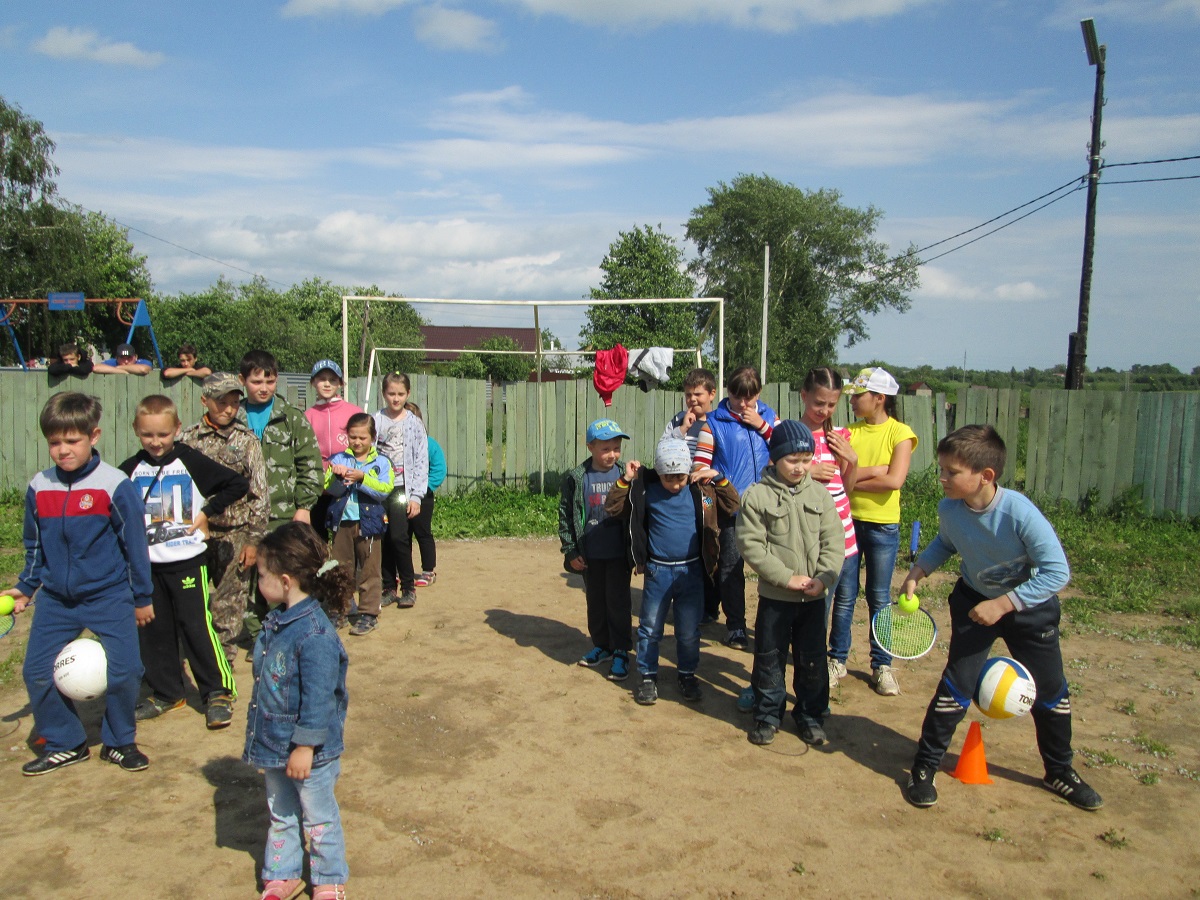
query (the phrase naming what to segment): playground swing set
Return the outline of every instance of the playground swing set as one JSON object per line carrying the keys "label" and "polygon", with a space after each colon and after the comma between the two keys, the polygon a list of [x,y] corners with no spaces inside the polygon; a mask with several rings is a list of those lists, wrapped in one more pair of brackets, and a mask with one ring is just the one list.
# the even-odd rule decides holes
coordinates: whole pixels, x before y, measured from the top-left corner
{"label": "playground swing set", "polygon": [[50,312],[83,311],[86,304],[99,304],[114,305],[116,317],[121,323],[129,326],[126,342],[131,343],[137,328],[143,327],[148,330],[159,369],[164,367],[160,350],[145,301],[139,298],[86,298],[82,292],[52,292],[45,298],[11,299],[0,301],[0,324],[7,330],[21,368],[26,371],[31,370],[21,348],[14,324],[14,315],[21,309],[37,305],[46,305]]}

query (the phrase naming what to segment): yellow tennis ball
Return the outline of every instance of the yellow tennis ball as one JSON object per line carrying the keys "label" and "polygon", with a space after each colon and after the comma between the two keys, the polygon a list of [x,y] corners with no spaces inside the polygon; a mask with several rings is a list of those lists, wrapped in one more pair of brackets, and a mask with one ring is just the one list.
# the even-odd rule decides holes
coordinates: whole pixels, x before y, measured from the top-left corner
{"label": "yellow tennis ball", "polygon": [[12,614],[15,608],[15,602],[12,596],[0,596],[0,616],[6,616]]}
{"label": "yellow tennis ball", "polygon": [[901,613],[906,615],[916,612],[919,607],[919,598],[915,594],[910,597],[902,594],[898,600],[898,606]]}

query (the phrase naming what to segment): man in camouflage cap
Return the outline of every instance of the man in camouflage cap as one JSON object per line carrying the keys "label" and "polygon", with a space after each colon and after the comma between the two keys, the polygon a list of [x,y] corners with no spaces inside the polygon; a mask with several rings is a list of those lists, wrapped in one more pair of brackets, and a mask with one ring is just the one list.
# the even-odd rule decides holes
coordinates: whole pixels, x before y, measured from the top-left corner
{"label": "man in camouflage cap", "polygon": [[250,593],[258,543],[267,528],[269,511],[266,469],[259,441],[248,427],[236,418],[243,395],[243,387],[238,377],[230,373],[214,373],[203,379],[202,402],[206,411],[201,420],[184,431],[179,439],[218,463],[245,476],[251,485],[248,493],[219,516],[209,519],[208,566],[216,586],[210,597],[210,612],[226,657],[232,664],[237,654],[237,642],[241,634]]}

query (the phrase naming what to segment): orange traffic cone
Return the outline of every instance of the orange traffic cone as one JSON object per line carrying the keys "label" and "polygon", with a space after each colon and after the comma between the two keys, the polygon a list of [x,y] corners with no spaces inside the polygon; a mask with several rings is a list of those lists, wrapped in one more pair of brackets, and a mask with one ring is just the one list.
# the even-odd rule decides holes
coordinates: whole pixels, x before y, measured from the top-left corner
{"label": "orange traffic cone", "polygon": [[989,784],[993,783],[988,775],[986,757],[982,739],[980,724],[974,720],[970,725],[967,737],[953,775],[956,779],[965,784]]}

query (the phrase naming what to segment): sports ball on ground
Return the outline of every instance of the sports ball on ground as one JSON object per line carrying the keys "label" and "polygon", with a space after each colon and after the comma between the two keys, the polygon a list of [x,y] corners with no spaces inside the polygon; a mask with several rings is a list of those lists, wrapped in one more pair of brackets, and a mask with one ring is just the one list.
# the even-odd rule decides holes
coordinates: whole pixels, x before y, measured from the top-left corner
{"label": "sports ball on ground", "polygon": [[1004,719],[1022,716],[1030,711],[1036,699],[1036,688],[1032,677],[1026,668],[1015,660],[1005,657],[993,657],[986,662],[981,672],[974,696],[974,703],[984,715],[996,719]]}
{"label": "sports ball on ground", "polygon": [[62,694],[72,700],[81,701],[96,699],[105,693],[107,686],[107,659],[102,645],[96,640],[80,638],[66,645],[56,658],[53,669],[54,684]]}

